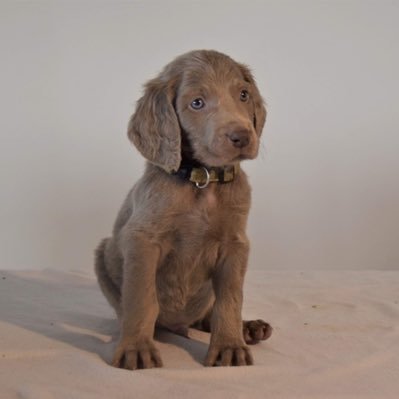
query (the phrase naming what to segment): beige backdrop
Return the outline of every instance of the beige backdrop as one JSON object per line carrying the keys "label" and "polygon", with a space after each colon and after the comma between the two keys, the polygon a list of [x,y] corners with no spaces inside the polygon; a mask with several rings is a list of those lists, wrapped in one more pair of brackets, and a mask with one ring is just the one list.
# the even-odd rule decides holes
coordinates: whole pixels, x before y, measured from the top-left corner
{"label": "beige backdrop", "polygon": [[109,233],[118,208],[131,185],[141,175],[143,160],[128,143],[125,132],[128,119],[140,94],[142,83],[157,73],[164,64],[180,53],[197,48],[214,48],[251,65],[268,105],[269,113],[260,158],[245,165],[253,186],[253,206],[249,226],[252,243],[251,268],[399,269],[399,78],[399,8],[397,2],[378,1],[295,1],[290,2],[174,1],[121,3],[79,2],[2,2],[0,6],[0,108],[0,268],[16,269],[47,268],[91,270],[92,251],[99,239]]}

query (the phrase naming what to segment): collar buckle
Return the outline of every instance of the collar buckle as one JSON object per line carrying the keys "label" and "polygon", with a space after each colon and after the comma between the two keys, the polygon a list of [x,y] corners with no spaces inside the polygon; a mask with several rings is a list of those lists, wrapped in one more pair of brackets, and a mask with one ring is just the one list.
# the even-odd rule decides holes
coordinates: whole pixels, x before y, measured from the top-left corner
{"label": "collar buckle", "polygon": [[196,188],[202,189],[207,187],[210,183],[214,182],[222,184],[232,182],[238,174],[240,169],[239,164],[234,164],[236,165],[232,165],[217,167],[206,167],[202,165],[195,166],[189,165],[182,165],[176,172],[172,173],[184,180],[187,180],[195,185]]}
{"label": "collar buckle", "polygon": [[201,184],[197,181],[195,183],[196,187],[200,189],[206,188],[209,185],[210,181],[210,174],[208,170],[205,166],[202,166],[201,169],[202,170],[205,172],[206,179],[205,183]]}

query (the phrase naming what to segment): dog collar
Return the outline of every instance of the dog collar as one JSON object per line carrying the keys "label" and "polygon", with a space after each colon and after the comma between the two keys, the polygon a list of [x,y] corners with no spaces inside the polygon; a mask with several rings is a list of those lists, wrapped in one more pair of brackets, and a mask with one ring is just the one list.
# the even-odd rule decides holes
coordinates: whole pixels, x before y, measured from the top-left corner
{"label": "dog collar", "polygon": [[201,189],[207,187],[210,183],[214,182],[223,183],[227,183],[233,181],[235,177],[239,172],[240,169],[239,164],[236,164],[231,166],[213,167],[198,166],[188,165],[182,165],[174,174],[178,176],[183,179],[187,180],[195,184],[196,187]]}

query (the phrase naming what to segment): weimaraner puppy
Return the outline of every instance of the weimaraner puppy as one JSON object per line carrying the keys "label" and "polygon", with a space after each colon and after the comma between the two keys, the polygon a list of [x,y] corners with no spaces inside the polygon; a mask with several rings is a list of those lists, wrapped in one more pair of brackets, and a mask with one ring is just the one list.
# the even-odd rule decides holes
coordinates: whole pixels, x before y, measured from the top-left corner
{"label": "weimaraner puppy", "polygon": [[129,193],[117,217],[111,237],[103,240],[97,248],[95,268],[99,284],[105,296],[115,310],[121,325],[121,334],[112,362],[114,366],[129,369],[160,367],[163,361],[153,339],[155,327],[159,326],[187,336],[189,326],[211,332],[210,344],[205,360],[205,366],[253,365],[253,359],[247,344],[267,339],[273,330],[264,320],[242,321],[243,282],[247,266],[249,244],[246,234],[247,218],[250,206],[250,187],[245,174],[240,167],[240,161],[255,158],[258,152],[259,141],[266,117],[266,109],[250,70],[245,66],[216,51],[199,50],[183,54],[167,65],[158,76],[148,82],[128,126],[128,136],[148,162],[144,174]]}

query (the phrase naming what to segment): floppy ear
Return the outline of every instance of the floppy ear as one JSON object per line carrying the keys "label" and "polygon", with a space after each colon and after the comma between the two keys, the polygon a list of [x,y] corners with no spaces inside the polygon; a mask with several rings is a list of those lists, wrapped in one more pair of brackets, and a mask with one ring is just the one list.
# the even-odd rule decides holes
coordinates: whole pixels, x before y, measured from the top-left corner
{"label": "floppy ear", "polygon": [[255,129],[259,137],[261,135],[266,119],[267,112],[265,106],[263,98],[262,98],[258,89],[254,78],[249,68],[245,65],[239,64],[240,69],[243,76],[244,80],[251,84],[252,87],[251,92],[251,96],[254,106],[254,121],[253,121]]}
{"label": "floppy ear", "polygon": [[173,106],[174,90],[171,83],[163,82],[161,79],[157,78],[148,82],[145,86],[145,91],[143,96],[138,100],[135,112],[131,118],[128,128],[128,137],[144,157],[151,162],[161,167],[169,173],[178,170],[181,162],[181,136],[179,123]]}

